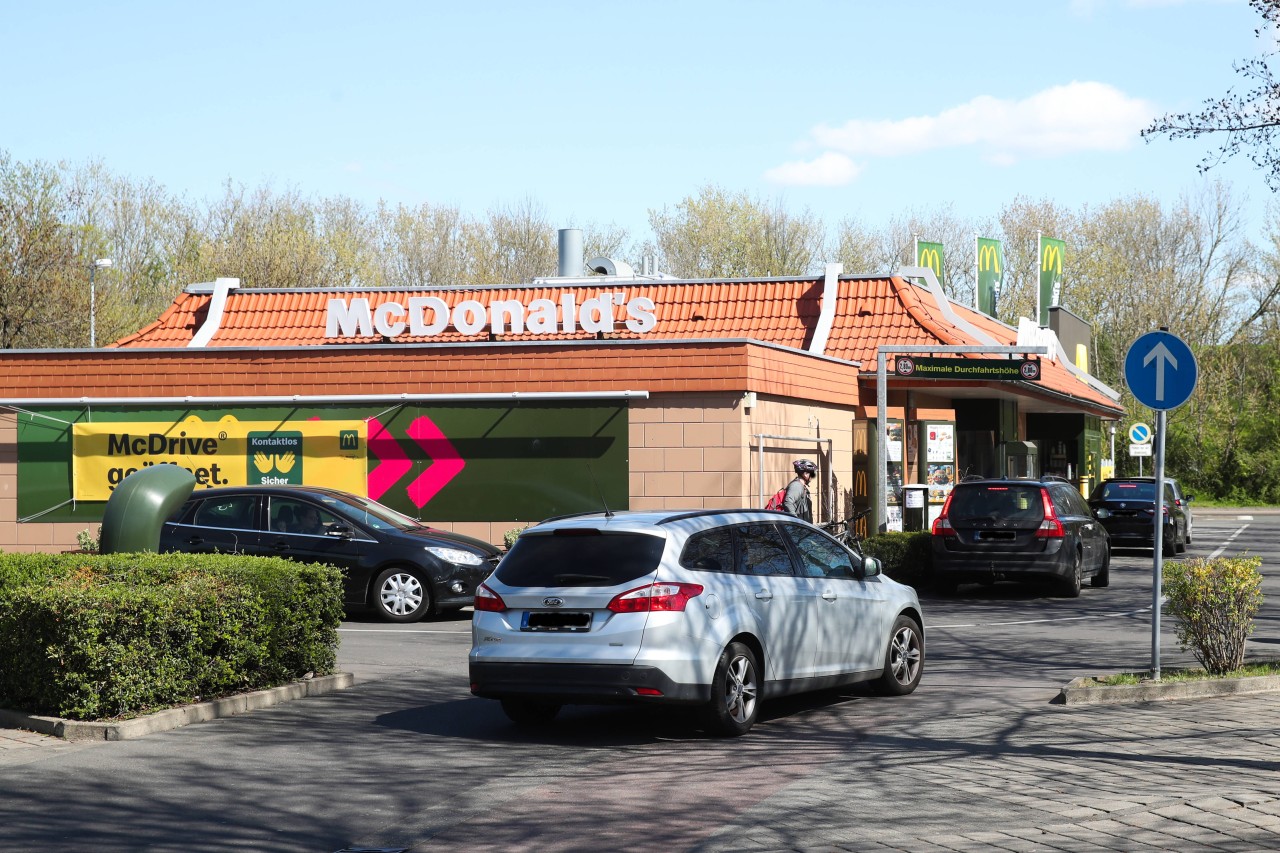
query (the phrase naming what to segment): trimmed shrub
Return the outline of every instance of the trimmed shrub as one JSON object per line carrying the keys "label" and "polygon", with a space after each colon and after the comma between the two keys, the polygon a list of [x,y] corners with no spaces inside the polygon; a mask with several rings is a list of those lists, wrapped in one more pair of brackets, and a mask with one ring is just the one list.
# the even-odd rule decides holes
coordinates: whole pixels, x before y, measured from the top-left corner
{"label": "trimmed shrub", "polygon": [[859,546],[865,555],[875,557],[881,561],[884,573],[894,580],[913,586],[919,587],[925,584],[931,576],[932,562],[931,533],[923,532],[890,532],[875,534],[862,541]]}
{"label": "trimmed shrub", "polygon": [[332,567],[271,558],[177,554],[116,554],[108,555],[0,555],[0,687],[0,706],[82,720],[129,716],[159,708],[284,683],[311,673],[328,674],[335,664],[343,597],[340,572]]}
{"label": "trimmed shrub", "polygon": [[1212,559],[1197,558],[1178,562],[1167,562],[1163,565],[1162,582],[1169,612],[1178,619],[1177,637],[1184,651],[1190,648],[1209,674],[1223,674],[1237,669],[1243,664],[1246,638],[1253,632],[1253,620],[1263,601],[1260,557],[1220,557]]}

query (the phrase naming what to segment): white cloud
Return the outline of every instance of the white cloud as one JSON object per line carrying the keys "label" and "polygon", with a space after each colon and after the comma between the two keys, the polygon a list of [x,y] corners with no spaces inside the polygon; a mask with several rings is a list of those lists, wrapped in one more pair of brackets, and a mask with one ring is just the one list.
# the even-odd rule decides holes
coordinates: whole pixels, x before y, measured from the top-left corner
{"label": "white cloud", "polygon": [[1074,82],[1044,90],[1020,101],[984,95],[936,114],[892,120],[852,120],[839,127],[821,125],[813,129],[810,142],[827,152],[810,161],[784,163],[765,174],[778,182],[834,185],[852,180],[861,169],[851,158],[892,157],[958,147],[975,147],[988,162],[1007,165],[1029,157],[1051,157],[1083,151],[1121,151],[1137,144],[1140,132],[1157,112],[1154,105],[1100,82]]}
{"label": "white cloud", "polygon": [[768,181],[789,186],[840,186],[850,183],[863,169],[845,155],[829,151],[813,159],[806,161],[790,161],[767,171],[764,176]]}

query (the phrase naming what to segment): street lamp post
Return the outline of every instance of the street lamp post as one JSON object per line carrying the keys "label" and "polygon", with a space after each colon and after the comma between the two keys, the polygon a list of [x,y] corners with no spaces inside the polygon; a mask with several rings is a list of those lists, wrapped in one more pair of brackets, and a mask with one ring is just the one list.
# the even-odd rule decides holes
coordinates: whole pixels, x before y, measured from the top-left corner
{"label": "street lamp post", "polygon": [[107,268],[112,266],[112,259],[108,258],[101,258],[94,260],[90,268],[90,348],[96,347],[96,298],[95,273],[98,268]]}

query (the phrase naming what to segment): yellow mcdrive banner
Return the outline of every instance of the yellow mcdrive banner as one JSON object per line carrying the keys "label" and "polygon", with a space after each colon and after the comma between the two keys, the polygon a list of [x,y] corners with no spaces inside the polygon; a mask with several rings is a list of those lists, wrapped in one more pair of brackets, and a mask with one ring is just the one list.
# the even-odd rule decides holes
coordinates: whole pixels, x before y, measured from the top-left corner
{"label": "yellow mcdrive banner", "polygon": [[198,488],[218,486],[304,484],[329,486],[363,496],[367,494],[367,424],[363,421],[247,422],[229,419],[210,423],[195,419],[178,422],[82,423],[73,424],[73,495],[76,500],[105,501],[124,478],[142,468],[159,464],[176,464],[192,472]]}

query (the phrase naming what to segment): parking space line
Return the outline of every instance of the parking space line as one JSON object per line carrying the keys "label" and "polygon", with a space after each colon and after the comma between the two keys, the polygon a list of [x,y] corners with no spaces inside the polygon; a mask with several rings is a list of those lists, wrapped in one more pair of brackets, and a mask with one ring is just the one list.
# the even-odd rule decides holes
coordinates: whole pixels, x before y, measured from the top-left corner
{"label": "parking space line", "polygon": [[1025,625],[1107,618],[1132,616],[1150,612],[1151,608],[1147,607],[1138,610],[1071,617],[1051,618],[1002,622],[967,623],[950,625],[927,625],[929,631],[937,630],[980,627],[991,627]]}
{"label": "parking space line", "polygon": [[1223,541],[1222,545],[1210,554],[1209,559],[1214,559],[1220,556],[1226,549],[1228,545],[1245,531],[1251,525],[1245,524],[1240,527]]}

